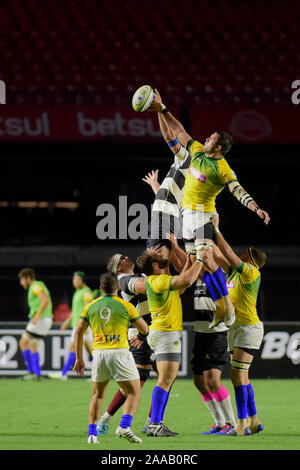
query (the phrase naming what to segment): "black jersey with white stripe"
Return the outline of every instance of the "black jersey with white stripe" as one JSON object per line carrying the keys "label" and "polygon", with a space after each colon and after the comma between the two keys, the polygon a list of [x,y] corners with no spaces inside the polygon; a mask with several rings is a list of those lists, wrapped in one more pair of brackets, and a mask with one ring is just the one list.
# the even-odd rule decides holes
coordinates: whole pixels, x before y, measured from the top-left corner
{"label": "black jersey with white stripe", "polygon": [[149,326],[151,323],[151,315],[149,309],[148,300],[146,294],[139,294],[135,292],[135,284],[138,279],[145,277],[143,274],[136,274],[132,275],[132,274],[123,273],[123,274],[118,275],[118,279],[122,298],[126,301],[132,303],[143,318]]}
{"label": "black jersey with white stripe", "polygon": [[158,191],[155,198],[152,209],[153,212],[163,212],[176,217],[180,217],[181,204],[184,191],[185,181],[191,161],[191,156],[185,148],[181,146],[181,148],[174,158],[174,162],[171,166]]}
{"label": "black jersey with white stripe", "polygon": [[229,329],[222,323],[211,329],[209,329],[209,323],[213,320],[216,307],[211,295],[208,290],[203,280],[199,279],[196,283],[194,291],[194,326],[193,331],[197,332],[206,333],[214,333],[219,332],[226,331]]}

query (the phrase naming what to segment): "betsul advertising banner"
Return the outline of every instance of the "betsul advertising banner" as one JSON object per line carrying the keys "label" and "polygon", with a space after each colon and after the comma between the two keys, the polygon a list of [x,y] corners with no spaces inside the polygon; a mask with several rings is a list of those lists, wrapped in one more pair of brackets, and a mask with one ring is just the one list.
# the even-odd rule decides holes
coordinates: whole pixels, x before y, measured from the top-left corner
{"label": "betsul advertising banner", "polygon": [[[265,330],[264,337],[261,348],[258,352],[251,367],[251,377],[256,378],[300,378],[300,323],[278,323],[266,322],[264,326]],[[27,323],[0,323],[0,377],[17,377],[25,374],[26,370],[23,357],[18,344]],[[70,331],[60,330],[58,324],[54,324],[47,337],[40,341],[39,351],[43,374],[47,376],[48,372],[61,370],[69,354]],[[192,373],[190,362],[194,340],[193,323],[184,323],[184,327],[182,339],[182,353],[179,377],[186,378],[192,378]],[[84,349],[84,358],[86,365],[86,375],[90,376],[91,363]],[[223,377],[228,379],[230,371],[229,362],[223,372]],[[70,375],[75,376],[71,371]]]}
{"label": "betsul advertising banner", "polygon": [[38,106],[32,107],[14,107],[5,105],[0,108],[0,140],[11,141],[94,141],[112,138],[115,141],[145,141],[150,142],[161,141],[162,137],[156,113],[149,112],[137,113],[130,106],[117,108],[109,107],[61,107],[57,106],[49,107]]}
{"label": "betsul advertising banner", "polygon": [[207,108],[202,107],[199,103],[191,107],[190,114],[190,132],[193,138],[201,142],[211,135],[215,130],[223,130],[228,132],[233,136],[234,142],[245,143],[300,143],[300,135],[298,131],[299,114],[299,110],[296,106],[288,108],[278,108],[274,109],[264,108],[242,109],[221,107],[215,108],[211,107]]}

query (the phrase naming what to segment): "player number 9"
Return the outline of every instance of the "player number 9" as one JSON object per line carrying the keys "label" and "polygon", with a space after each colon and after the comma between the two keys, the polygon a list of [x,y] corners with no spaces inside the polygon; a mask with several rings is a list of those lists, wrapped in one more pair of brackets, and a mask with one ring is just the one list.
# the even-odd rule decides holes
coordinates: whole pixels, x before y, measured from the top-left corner
{"label": "player number 9", "polygon": [[99,315],[102,320],[105,320],[105,322],[102,326],[103,329],[106,325],[107,325],[110,320],[111,315],[111,311],[110,308],[106,307],[104,307],[100,310]]}

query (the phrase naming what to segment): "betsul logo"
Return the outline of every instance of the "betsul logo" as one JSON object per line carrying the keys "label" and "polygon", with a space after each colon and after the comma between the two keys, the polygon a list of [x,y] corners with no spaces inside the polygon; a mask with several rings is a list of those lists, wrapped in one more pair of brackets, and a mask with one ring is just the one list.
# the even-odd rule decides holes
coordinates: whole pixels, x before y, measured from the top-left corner
{"label": "betsul logo", "polygon": [[296,90],[292,93],[291,99],[294,105],[298,105],[300,102],[300,80],[295,80],[294,82],[293,80],[291,87]]}
{"label": "betsul logo", "polygon": [[0,80],[0,104],[6,104],[6,86],[4,81]]}

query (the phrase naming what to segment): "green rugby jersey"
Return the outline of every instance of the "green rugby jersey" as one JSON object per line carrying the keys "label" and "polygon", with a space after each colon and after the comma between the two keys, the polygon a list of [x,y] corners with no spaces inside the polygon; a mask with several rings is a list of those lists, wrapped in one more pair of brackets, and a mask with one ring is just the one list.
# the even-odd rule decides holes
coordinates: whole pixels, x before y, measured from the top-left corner
{"label": "green rugby jersey", "polygon": [[28,300],[29,312],[28,317],[31,318],[38,313],[41,305],[41,301],[38,295],[44,291],[49,300],[48,304],[45,309],[40,318],[50,317],[53,318],[53,313],[52,302],[51,298],[50,293],[44,282],[35,280],[31,284],[28,289]]}
{"label": "green rugby jersey", "polygon": [[76,290],[73,295],[72,304],[72,314],[71,327],[74,328],[76,327],[78,320],[78,319],[83,311],[85,305],[93,300],[93,294],[91,290],[88,286],[84,284],[81,288]]}
{"label": "green rugby jersey", "polygon": [[230,266],[227,274],[228,276],[227,285],[230,298],[235,308],[236,321],[242,324],[247,325],[255,324],[260,321],[256,307],[261,278],[259,269],[248,263],[242,262],[235,270]]}
{"label": "green rugby jersey", "polygon": [[93,332],[94,339],[93,350],[98,349],[109,349],[124,348],[129,349],[128,336],[128,331],[129,321],[137,320],[140,316],[135,307],[129,302],[124,301],[121,297],[105,295],[86,305],[80,317],[86,321],[87,321]]}
{"label": "green rugby jersey", "polygon": [[207,157],[203,150],[203,144],[192,139],[188,144],[187,150],[191,153],[192,157],[188,173],[186,177],[184,193],[182,203],[182,207],[193,210],[200,210],[204,212],[212,212],[216,211],[215,201],[217,196],[224,188],[229,183],[237,180],[236,174],[232,170],[223,156],[217,159]]}

